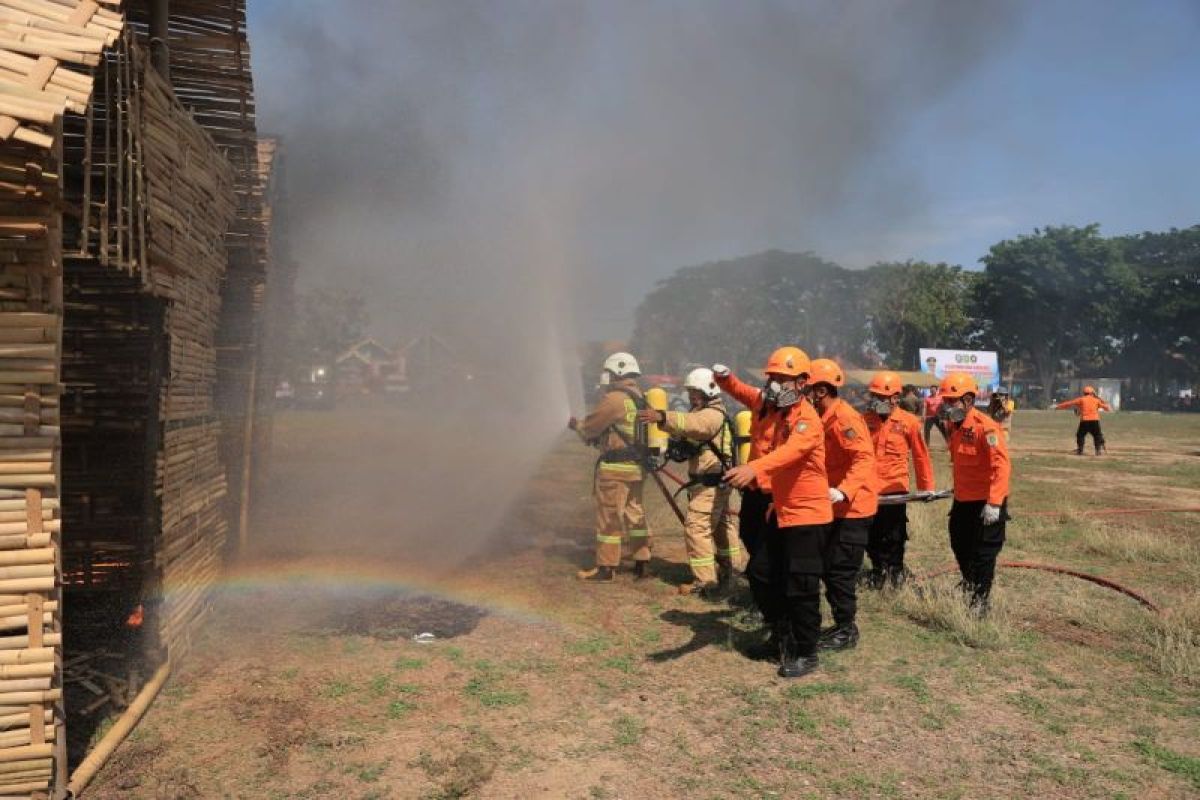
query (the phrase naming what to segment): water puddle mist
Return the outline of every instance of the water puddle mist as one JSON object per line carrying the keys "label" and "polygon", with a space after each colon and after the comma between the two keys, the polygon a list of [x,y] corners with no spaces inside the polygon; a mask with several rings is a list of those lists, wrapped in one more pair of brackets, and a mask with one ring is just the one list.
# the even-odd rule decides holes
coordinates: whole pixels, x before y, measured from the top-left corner
{"label": "water puddle mist", "polygon": [[413,639],[423,642],[430,634],[433,641],[455,638],[472,632],[488,612],[481,608],[425,595],[414,596],[403,592],[380,597],[378,595],[344,599],[341,607],[320,625],[321,629],[344,635],[359,635],[381,640]]}

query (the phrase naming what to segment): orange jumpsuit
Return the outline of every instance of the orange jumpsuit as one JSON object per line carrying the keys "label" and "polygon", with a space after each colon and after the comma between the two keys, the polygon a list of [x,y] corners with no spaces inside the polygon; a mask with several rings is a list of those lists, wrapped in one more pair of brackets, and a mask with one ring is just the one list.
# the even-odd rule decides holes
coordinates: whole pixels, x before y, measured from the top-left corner
{"label": "orange jumpsuit", "polygon": [[846,498],[833,506],[834,520],[825,551],[823,578],[835,625],[840,628],[850,626],[855,622],[857,606],[856,587],[872,520],[877,511],[879,481],[876,471],[873,442],[864,418],[844,400],[835,397],[821,416],[826,447],[826,462],[829,486],[842,492]]}
{"label": "orange jumpsuit", "polygon": [[1082,454],[1087,435],[1092,435],[1094,448],[1097,455],[1105,450],[1105,439],[1100,424],[1100,410],[1111,411],[1111,406],[1101,398],[1091,394],[1086,394],[1080,397],[1056,405],[1056,409],[1064,409],[1073,408],[1079,416],[1079,424],[1076,432],[1077,454]]}
{"label": "orange jumpsuit", "polygon": [[[917,490],[930,491],[935,485],[932,463],[922,430],[922,422],[914,415],[897,406],[885,419],[871,411],[864,416],[872,433],[881,494],[907,494],[909,490],[909,460],[916,471]],[[880,504],[870,529],[867,546],[872,568],[867,581],[877,589],[887,583],[898,585],[905,580],[904,557],[908,537],[906,504]]]}
{"label": "orange jumpsuit", "polygon": [[[724,376],[715,376],[715,380],[721,389],[751,411],[750,447],[749,464],[772,450],[775,445],[775,431],[780,421],[786,415],[782,411],[764,403],[761,390],[745,383],[731,374]],[[749,556],[753,557],[763,543],[767,524],[767,510],[771,502],[769,476],[759,475],[757,489],[743,489],[739,517],[739,537]]]}
{"label": "orange jumpsuit", "polygon": [[[1011,467],[1005,439],[998,423],[972,407],[961,424],[951,424],[949,443],[954,483],[954,499],[949,518],[949,530],[951,546],[959,566],[964,588],[971,592],[973,605],[985,608],[993,582],[996,561],[1004,543]],[[985,526],[982,517],[985,505],[1000,506],[999,521]]]}

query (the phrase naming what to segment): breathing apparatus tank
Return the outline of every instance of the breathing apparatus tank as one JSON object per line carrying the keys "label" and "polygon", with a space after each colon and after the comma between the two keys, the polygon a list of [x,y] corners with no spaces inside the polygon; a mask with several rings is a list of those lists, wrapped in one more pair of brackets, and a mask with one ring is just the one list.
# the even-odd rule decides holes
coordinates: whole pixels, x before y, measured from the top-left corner
{"label": "breathing apparatus tank", "polygon": [[744,409],[735,414],[734,427],[734,432],[738,465],[743,465],[749,463],[751,444],[751,438],[752,412],[748,409]]}
{"label": "breathing apparatus tank", "polygon": [[[660,455],[665,454],[670,436],[657,424],[648,424],[646,441],[649,448]],[[657,411],[664,412],[668,409],[668,396],[665,390],[660,387],[652,387],[645,392],[645,399],[648,407]]]}

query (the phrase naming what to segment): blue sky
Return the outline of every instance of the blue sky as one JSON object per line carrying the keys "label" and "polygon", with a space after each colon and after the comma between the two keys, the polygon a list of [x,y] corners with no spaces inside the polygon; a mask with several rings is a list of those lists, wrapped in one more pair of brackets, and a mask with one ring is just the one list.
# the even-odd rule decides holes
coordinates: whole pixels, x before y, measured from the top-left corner
{"label": "blue sky", "polygon": [[[840,3],[514,0],[385,3],[251,0],[250,21],[261,129],[287,138],[294,189],[311,207],[297,210],[306,280],[355,280],[375,295],[422,287],[421,309],[436,307],[480,273],[500,275],[483,293],[549,275],[476,263],[561,263],[563,289],[588,335],[622,335],[644,291],[681,266],[769,249],[812,250],[850,267],[913,258],[975,266],[990,244],[1043,225],[1100,223],[1111,234],[1200,224],[1200,0],[998,2],[846,0]],[[304,240],[306,214],[321,220],[321,235]]]}

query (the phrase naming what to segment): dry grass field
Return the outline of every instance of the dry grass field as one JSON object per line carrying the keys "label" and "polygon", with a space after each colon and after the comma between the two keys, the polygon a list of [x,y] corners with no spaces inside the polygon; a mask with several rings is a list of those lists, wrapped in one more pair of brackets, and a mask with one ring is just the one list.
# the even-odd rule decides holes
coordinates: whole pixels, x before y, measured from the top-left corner
{"label": "dry grass field", "polygon": [[[919,593],[908,590],[864,596],[858,649],[824,658],[816,674],[791,683],[775,677],[772,665],[747,661],[737,649],[759,635],[744,609],[676,596],[672,587],[687,575],[680,530],[660,499],[650,503],[657,535],[653,580],[581,588],[572,573],[591,553],[590,453],[567,437],[548,455],[486,545],[453,569],[431,558],[457,535],[454,527],[381,552],[356,542],[395,540],[407,517],[428,509],[389,507],[386,488],[414,477],[424,451],[404,409],[290,415],[279,420],[272,486],[257,513],[256,539],[270,541],[226,579],[201,639],[142,723],[86,793],[87,798],[722,798],[1183,798],[1200,796],[1200,513],[1095,513],[1113,509],[1200,508],[1200,415],[1115,414],[1105,419],[1110,455],[1074,457],[1072,415],[1018,411],[1012,444],[1014,475],[1009,541],[1002,557],[1066,566],[1109,578],[1144,593],[1163,609],[1160,615],[1115,592],[1073,578],[1010,569],[999,572],[994,615],[982,622],[963,614],[949,575],[924,580]],[[911,508],[910,566],[923,575],[949,563],[944,502]],[[375,494],[332,496],[322,492],[332,471]],[[939,481],[947,481],[946,451],[935,441]],[[412,641],[422,631],[435,634],[431,644]]]}

